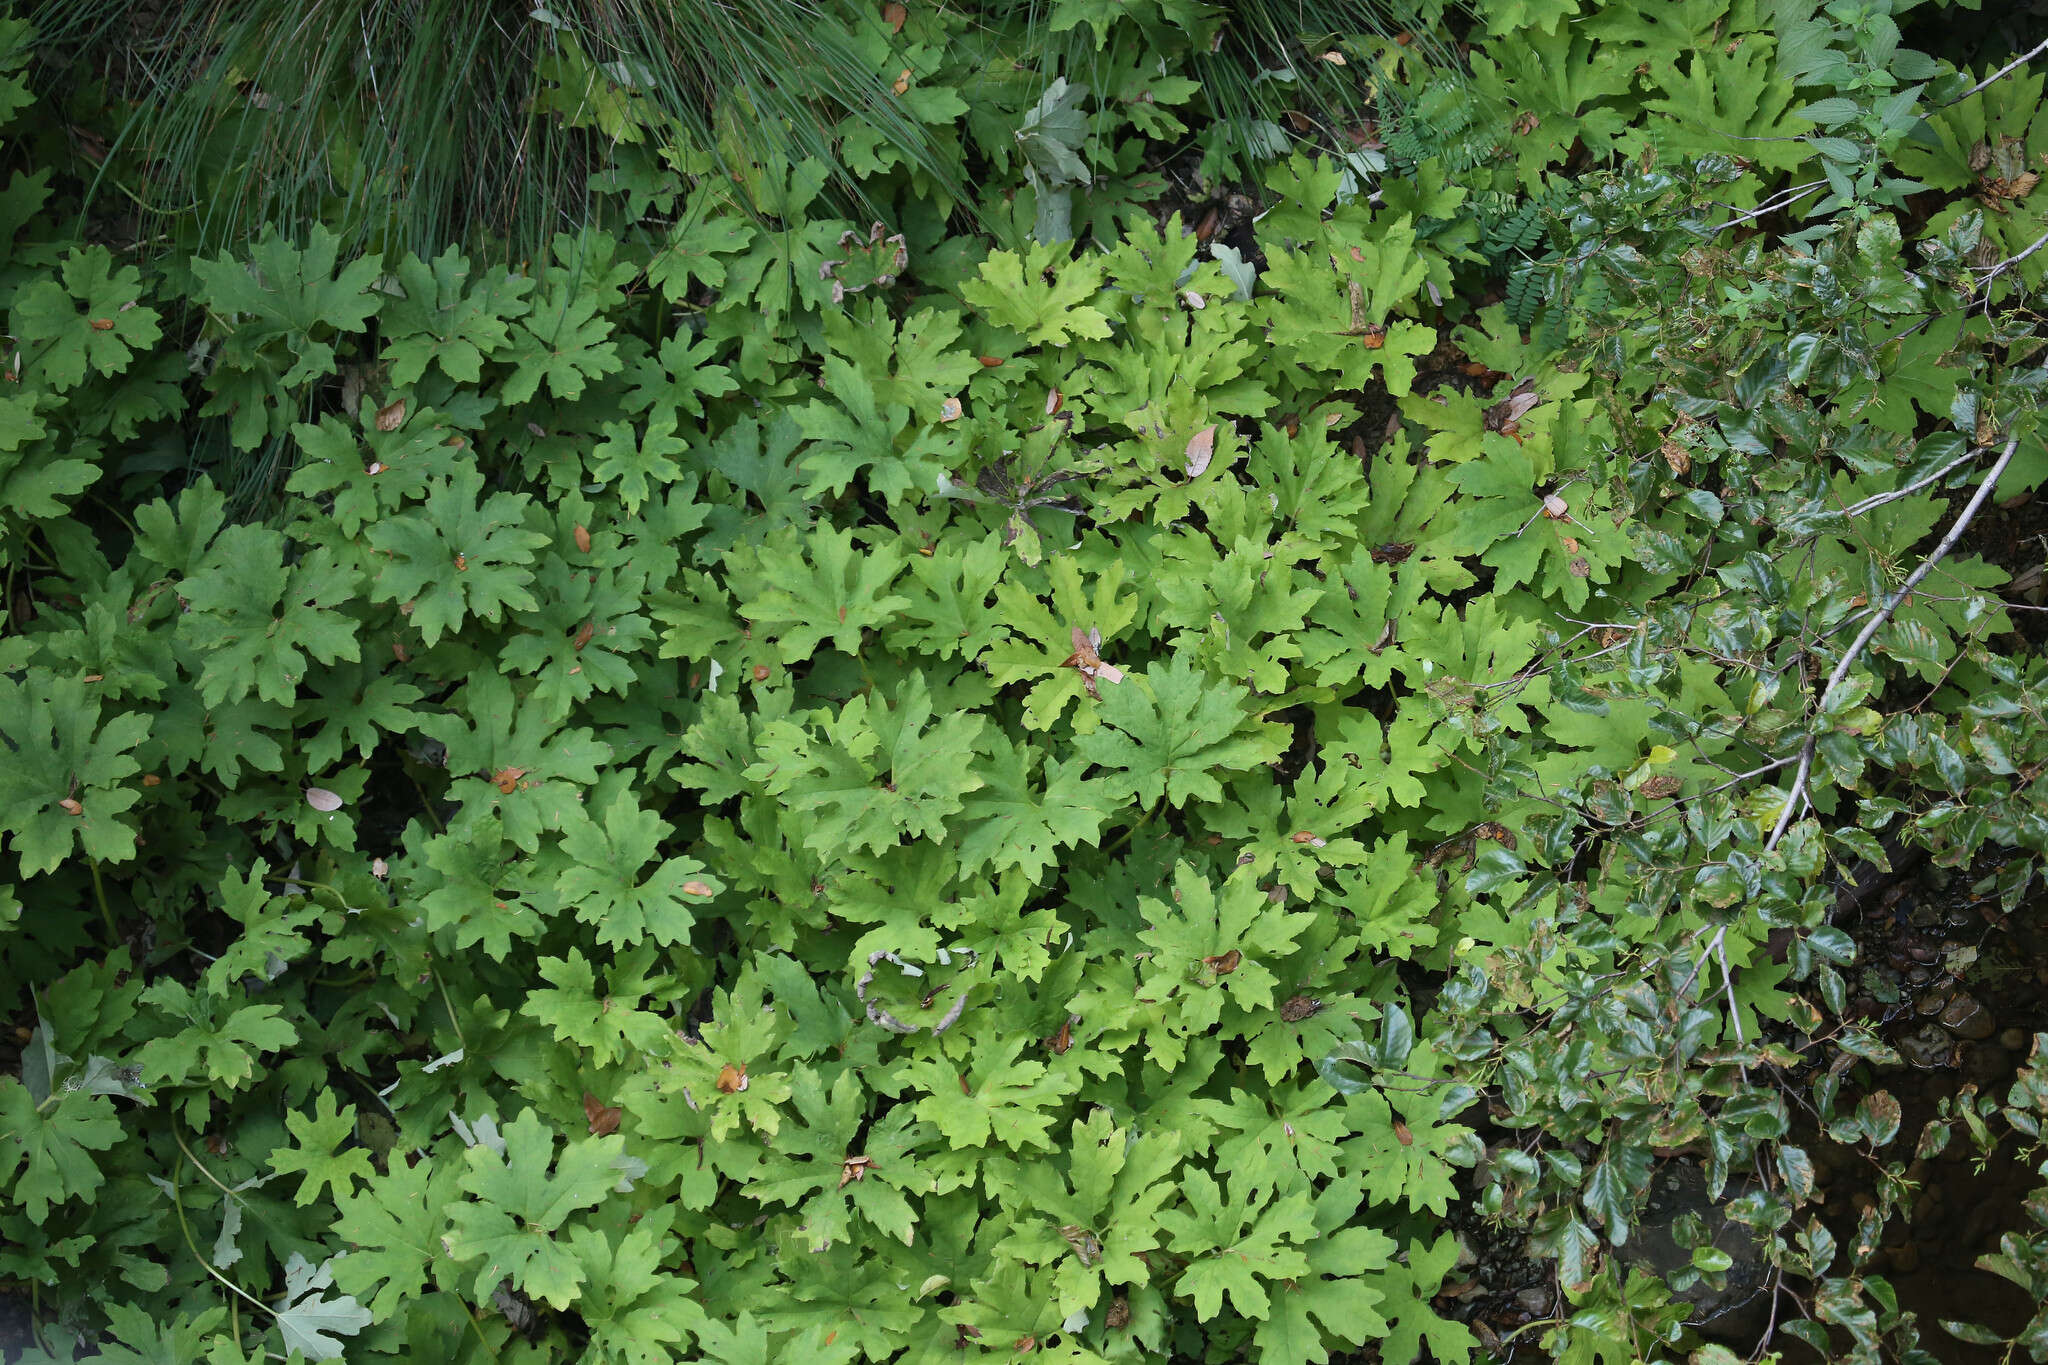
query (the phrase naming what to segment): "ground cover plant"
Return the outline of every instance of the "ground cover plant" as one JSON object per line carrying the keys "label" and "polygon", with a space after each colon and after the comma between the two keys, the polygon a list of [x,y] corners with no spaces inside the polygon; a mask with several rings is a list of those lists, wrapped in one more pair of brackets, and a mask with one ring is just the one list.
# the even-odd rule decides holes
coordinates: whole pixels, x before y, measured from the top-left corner
{"label": "ground cover plant", "polygon": [[[1941,1360],[1967,1342],[2048,1358],[2048,1319],[1927,1321],[1874,1259],[1915,1194],[1910,1162],[1955,1143],[2041,1164],[2043,1057],[1902,1135],[1891,1036],[1858,1008],[1857,942],[1837,915],[1845,871],[1922,855],[2024,918],[2044,847],[2045,675],[2019,549],[1984,532],[2042,483],[2043,77],[1971,9],[1870,0],[1508,0],[1325,28],[1263,8],[1060,0],[1036,10],[889,5],[822,10],[823,46],[898,101],[907,132],[846,109],[790,140],[719,134],[783,106],[744,91],[691,120],[567,13],[533,12],[531,117],[584,138],[578,195],[520,255],[487,213],[378,225],[390,147],[352,172],[329,151],[259,232],[106,207],[106,183],[250,201],[249,165],[149,144],[116,84],[50,84],[78,53],[19,18],[0,30],[7,382],[0,390],[0,972],[10,1013],[0,1097],[0,1278],[32,1299],[40,1362],[95,1344],[109,1360],[1193,1360],[1742,1359]],[[1688,1295],[1735,1268],[1697,1219],[1678,1228],[1691,1266],[1652,1275],[1628,1254],[1652,1173],[1687,1158],[1754,1240],[1772,1324],[1740,1352],[1700,1337]],[[1517,1331],[1464,1311],[1473,1219],[1524,1239],[1546,1288]],[[2044,1298],[2048,1213],[2039,1190],[1986,1269]],[[1860,1226],[1831,1228],[1814,1173],[1824,1148],[1872,1173]],[[209,94],[257,120],[278,97],[224,76]],[[344,82],[292,127],[342,120],[359,87]]]}

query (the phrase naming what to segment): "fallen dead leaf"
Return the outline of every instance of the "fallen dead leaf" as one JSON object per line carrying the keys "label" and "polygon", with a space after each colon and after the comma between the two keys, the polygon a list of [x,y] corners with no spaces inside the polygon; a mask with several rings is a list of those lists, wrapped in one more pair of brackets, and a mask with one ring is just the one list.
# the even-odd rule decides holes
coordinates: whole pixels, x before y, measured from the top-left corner
{"label": "fallen dead leaf", "polygon": [[407,412],[407,401],[401,398],[379,409],[375,415],[374,422],[376,429],[382,432],[394,432],[403,425]]}
{"label": "fallen dead leaf", "polygon": [[582,1101],[590,1135],[602,1137],[615,1133],[618,1129],[623,1115],[623,1108],[616,1106],[606,1106],[587,1090],[583,1095]]}
{"label": "fallen dead leaf", "polygon": [[1195,434],[1188,442],[1185,449],[1186,472],[1189,478],[1198,477],[1207,470],[1213,459],[1217,428],[1216,424],[1211,424]]}

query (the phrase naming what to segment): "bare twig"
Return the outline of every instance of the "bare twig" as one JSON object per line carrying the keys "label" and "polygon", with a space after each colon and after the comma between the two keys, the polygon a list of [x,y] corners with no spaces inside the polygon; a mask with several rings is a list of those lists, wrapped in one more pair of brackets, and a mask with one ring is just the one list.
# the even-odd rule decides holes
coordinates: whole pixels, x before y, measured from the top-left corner
{"label": "bare twig", "polygon": [[[1872,639],[1918,585],[1950,553],[1995,490],[2019,445],[2019,433],[2015,431],[1974,495],[1929,556],[1879,608],[1844,653],[1821,691],[1816,709],[1824,712],[1828,701]],[[1799,750],[1797,771],[1777,820],[1765,844],[1765,852],[1773,851],[1807,801],[1807,789],[1819,736],[1810,732]],[[1677,993],[1682,997],[1711,958],[1721,966],[1733,1013],[1732,981],[1725,955],[1726,923],[1716,929]],[[1739,1021],[1734,1022],[1738,1044],[1742,1042]]]}
{"label": "bare twig", "polygon": [[2001,261],[1993,266],[1984,268],[1984,278],[1977,283],[1980,288],[1987,286],[2004,273],[2048,245],[2048,233],[2044,233],[2020,252]]}
{"label": "bare twig", "polygon": [[[1833,692],[1840,686],[1865,648],[1922,580],[1950,553],[1992,494],[2018,447],[2020,436],[2016,430],[2009,438],[2000,455],[1973,496],[1929,556],[1885,602],[1847,648],[1819,695],[1816,710],[1824,713]],[[1765,852],[1773,850],[1791,824],[1804,798],[1818,741],[1818,733],[1809,733],[1801,747],[1798,769],[1779,817],[1765,845]]]}
{"label": "bare twig", "polygon": [[2048,41],[2044,41],[2032,49],[2018,57],[1946,104],[1944,108],[1957,104],[1983,90],[2044,51],[2048,51]]}
{"label": "bare twig", "polygon": [[1781,191],[1754,209],[1737,212],[1732,205],[1718,203],[1714,206],[1730,210],[1735,216],[1707,231],[1705,235],[1711,236],[1741,224],[1761,217],[1778,210],[1788,208],[1800,198],[1819,189],[1826,188],[1827,182],[1823,180],[1807,183]]}
{"label": "bare twig", "polygon": [[1982,447],[1973,447],[1964,455],[1946,464],[1939,469],[1901,488],[1887,493],[1874,495],[1841,510],[1844,516],[1856,516],[1905,497],[1939,480],[1958,467],[1978,458],[1982,452]]}

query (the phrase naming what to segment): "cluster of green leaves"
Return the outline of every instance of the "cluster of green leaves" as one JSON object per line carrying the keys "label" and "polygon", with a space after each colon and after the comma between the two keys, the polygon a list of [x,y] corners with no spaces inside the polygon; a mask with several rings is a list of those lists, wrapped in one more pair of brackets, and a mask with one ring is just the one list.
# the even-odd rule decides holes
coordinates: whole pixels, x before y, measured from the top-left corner
{"label": "cluster of green leaves", "polygon": [[[66,1330],[104,1333],[142,1359],[675,1360],[1203,1357],[1313,1365],[1346,1348],[1463,1360],[1476,1338],[1432,1301],[1461,1254],[1442,1219],[1456,1199],[1532,1223],[1583,1310],[1552,1337],[1560,1358],[1590,1360],[1644,1322],[1681,1341],[1666,1287],[1624,1280],[1599,1246],[1624,1241],[1655,1149],[1694,1146],[1722,1173],[1762,1155],[1782,1177],[1738,1213],[1775,1231],[1808,1201],[1775,1077],[1842,1004],[1846,935],[1824,923],[1827,873],[1892,825],[1959,865],[1988,845],[2041,850],[2042,669],[1999,650],[1998,571],[1958,551],[1825,699],[1804,679],[1886,595],[1999,439],[2023,438],[2003,488],[2039,483],[2039,347],[2002,281],[1979,297],[1980,217],[1900,225],[1879,175],[1791,239],[1737,243],[1708,195],[1755,172],[1677,142],[1678,107],[1753,110],[1763,21],[1742,3],[1574,23],[1566,1],[1497,5],[1475,66],[1503,72],[1524,33],[1592,44],[1577,65],[1673,66],[1661,100],[1572,115],[1607,163],[1654,149],[1667,165],[1579,191],[1560,259],[1635,262],[1642,279],[1582,323],[1573,355],[1483,305],[1483,223],[1446,161],[1285,155],[1266,169],[1255,261],[1138,207],[1141,164],[1042,82],[962,64],[979,31],[953,11],[911,12],[873,38],[935,125],[976,128],[997,226],[949,236],[944,196],[877,139],[842,130],[836,155],[903,196],[880,228],[832,213],[823,159],[707,154],[614,88],[616,226],[566,233],[517,271],[447,251],[356,255],[323,227],[143,272],[106,248],[40,240],[41,173],[7,189],[0,295],[17,348],[1,403],[0,966],[22,1035],[20,1077],[0,1078],[0,1278],[42,1286]],[[1158,31],[1213,35],[1206,8],[1066,3],[1049,20],[1131,65],[1101,109],[1160,139],[1191,95]],[[180,444],[215,423],[231,447],[282,455],[273,514],[242,522]],[[1758,129],[1886,70],[1835,15]],[[1877,1320],[1843,1287],[1815,1302],[1846,1331]],[[1816,755],[1780,838],[1792,760]],[[1561,204],[1550,181],[1481,187]],[[1888,1142],[1877,1113],[1843,1140]]]}
{"label": "cluster of green leaves", "polygon": [[94,185],[97,212],[139,210],[154,239],[179,254],[245,244],[267,223],[326,223],[350,247],[435,256],[448,243],[491,258],[541,256],[561,223],[613,223],[674,202],[684,181],[701,174],[738,175],[762,212],[777,216],[788,186],[776,163],[806,164],[835,203],[934,233],[962,205],[991,227],[1113,239],[1168,182],[1160,164],[1194,147],[1205,192],[1293,145],[1351,146],[1345,135],[1401,103],[1397,73],[1458,72],[1445,20],[1463,7],[1445,0],[1153,0],[1131,5],[1065,0],[1049,4],[889,5],[856,0],[819,0],[798,10],[767,0],[708,7],[565,1],[486,24],[446,0],[388,12],[352,0],[254,1],[226,14],[198,0],[132,16],[90,0],[38,0],[27,7],[42,40],[30,77],[84,135],[48,153]]}

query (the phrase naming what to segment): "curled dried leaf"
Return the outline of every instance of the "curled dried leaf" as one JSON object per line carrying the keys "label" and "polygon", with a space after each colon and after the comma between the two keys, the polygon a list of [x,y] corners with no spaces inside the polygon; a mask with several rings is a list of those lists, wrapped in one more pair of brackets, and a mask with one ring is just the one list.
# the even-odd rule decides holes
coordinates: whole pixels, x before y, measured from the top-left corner
{"label": "curled dried leaf", "polygon": [[500,768],[492,775],[491,780],[501,793],[509,795],[517,790],[520,780],[531,770],[523,767],[506,766]]}
{"label": "curled dried leaf", "polygon": [[732,1094],[742,1092],[748,1088],[749,1081],[744,1063],[734,1064],[728,1063],[722,1067],[717,1076],[715,1084],[718,1091],[723,1094]]}
{"label": "curled dried leaf", "polygon": [[589,1132],[593,1136],[606,1136],[618,1131],[624,1110],[617,1106],[606,1106],[587,1090],[581,1097]]}
{"label": "curled dried leaf", "polygon": [[891,0],[881,8],[883,21],[889,25],[892,33],[900,33],[908,17],[907,8],[896,0]]}
{"label": "curled dried leaf", "polygon": [[1280,1014],[1283,1021],[1291,1023],[1302,1022],[1320,1012],[1322,1008],[1322,1002],[1318,999],[1297,993],[1283,1002],[1280,1008]]}
{"label": "curled dried leaf", "polygon": [[1213,460],[1217,429],[1216,424],[1210,424],[1190,438],[1185,448],[1185,467],[1188,478],[1198,477],[1207,470]]}
{"label": "curled dried leaf", "polygon": [[1542,501],[1544,515],[1554,520],[1560,520],[1568,517],[1570,510],[1568,503],[1555,493],[1545,495]]}
{"label": "curled dried leaf", "polygon": [[591,551],[592,541],[591,533],[583,524],[577,524],[573,529],[573,539],[579,553],[587,554]]}
{"label": "curled dried leaf", "polygon": [[959,420],[963,413],[963,406],[958,397],[948,397],[940,404],[939,417],[941,421],[950,423]]}
{"label": "curled dried leaf", "polygon": [[338,794],[330,790],[311,786],[305,790],[305,797],[308,805],[321,812],[332,812],[341,809],[345,803],[344,799]]}
{"label": "curled dried leaf", "polygon": [[374,424],[379,432],[392,432],[398,430],[404,423],[407,413],[407,402],[401,398],[378,409],[375,415]]}
{"label": "curled dried leaf", "polygon": [[75,799],[67,797],[63,799],[58,803],[62,809],[75,816],[82,816],[83,812],[82,804]]}
{"label": "curled dried leaf", "polygon": [[1092,1266],[1102,1258],[1102,1246],[1098,1237],[1090,1230],[1077,1224],[1067,1224],[1060,1229],[1062,1237],[1074,1251],[1083,1268]]}
{"label": "curled dried leaf", "polygon": [[683,894],[698,897],[709,897],[715,894],[714,889],[708,884],[700,880],[693,879],[685,882],[681,889]]}
{"label": "curled dried leaf", "polygon": [[1219,955],[1207,956],[1201,960],[1204,966],[1214,971],[1218,976],[1227,975],[1236,970],[1241,965],[1242,955],[1239,950],[1233,949]]}

